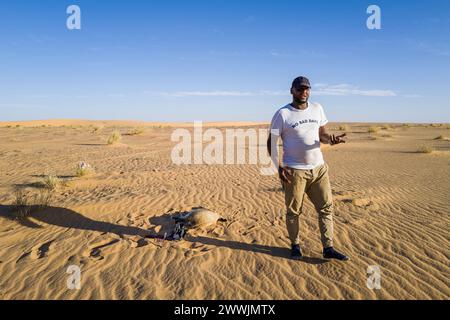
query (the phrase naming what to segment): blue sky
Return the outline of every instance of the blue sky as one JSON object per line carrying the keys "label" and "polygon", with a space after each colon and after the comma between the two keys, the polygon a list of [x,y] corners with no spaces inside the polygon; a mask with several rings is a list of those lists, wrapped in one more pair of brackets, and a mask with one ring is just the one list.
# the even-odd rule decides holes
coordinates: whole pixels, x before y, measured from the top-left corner
{"label": "blue sky", "polygon": [[[118,1],[13,0],[0,2],[0,120],[24,120],[60,118],[107,119],[127,119],[157,121],[230,121],[269,121],[276,110],[290,102],[289,85],[297,75],[307,75],[313,84],[313,100],[322,104],[330,121],[401,122],[450,122],[450,0],[413,1],[355,1],[252,0]],[[382,30],[370,30],[366,27],[367,7],[376,3],[381,9]],[[80,6],[82,30],[66,29],[66,8],[73,4]]]}

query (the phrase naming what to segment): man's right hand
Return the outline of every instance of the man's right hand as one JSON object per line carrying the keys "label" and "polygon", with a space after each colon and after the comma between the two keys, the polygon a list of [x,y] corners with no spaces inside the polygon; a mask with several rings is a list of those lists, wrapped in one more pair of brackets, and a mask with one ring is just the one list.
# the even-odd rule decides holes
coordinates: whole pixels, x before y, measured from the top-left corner
{"label": "man's right hand", "polygon": [[284,168],[280,166],[278,170],[279,176],[282,182],[290,184],[291,182],[292,174],[292,170],[290,169]]}

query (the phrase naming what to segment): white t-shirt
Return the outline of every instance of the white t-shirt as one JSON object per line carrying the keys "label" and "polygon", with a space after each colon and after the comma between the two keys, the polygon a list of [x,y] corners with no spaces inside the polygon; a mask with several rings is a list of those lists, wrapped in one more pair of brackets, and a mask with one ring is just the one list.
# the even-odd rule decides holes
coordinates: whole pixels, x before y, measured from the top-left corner
{"label": "white t-shirt", "polygon": [[310,170],[324,164],[323,156],[320,148],[319,127],[326,125],[328,121],[321,105],[317,103],[308,103],[308,108],[304,110],[300,110],[293,107],[289,104],[277,111],[274,116],[271,125],[271,133],[275,136],[276,140],[271,141],[278,141],[278,139],[272,131],[278,129],[279,135],[283,142],[283,165],[295,169]]}

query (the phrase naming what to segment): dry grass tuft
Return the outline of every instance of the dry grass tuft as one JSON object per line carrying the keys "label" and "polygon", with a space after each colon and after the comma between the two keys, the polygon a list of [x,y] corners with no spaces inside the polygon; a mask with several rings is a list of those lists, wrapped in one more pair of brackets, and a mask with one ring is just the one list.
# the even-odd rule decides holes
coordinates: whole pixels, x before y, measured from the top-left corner
{"label": "dry grass tuft", "polygon": [[133,128],[129,130],[127,134],[131,136],[143,134],[145,131],[145,129],[143,128]]}
{"label": "dry grass tuft", "polygon": [[89,175],[94,173],[94,171],[92,167],[88,164],[84,162],[80,162],[77,166],[76,168],[76,172],[75,173],[77,177],[81,177]]}
{"label": "dry grass tuft", "polygon": [[416,152],[419,153],[429,154],[433,152],[435,150],[432,147],[423,145],[418,147]]}
{"label": "dry grass tuft", "polygon": [[92,126],[92,133],[98,133],[105,127],[96,125],[94,126]]}
{"label": "dry grass tuft", "polygon": [[49,190],[55,190],[58,186],[60,183],[60,179],[56,176],[52,175],[48,175],[43,178],[42,184],[44,187],[45,188]]}
{"label": "dry grass tuft", "polygon": [[49,189],[40,189],[38,195],[37,193],[34,197],[34,206],[36,206],[38,210],[42,210],[50,206],[51,203],[53,198],[54,194],[53,190]]}
{"label": "dry grass tuft", "polygon": [[108,142],[107,140],[108,145],[112,145],[118,143],[122,140],[122,136],[120,132],[118,130],[114,130],[108,139]]}
{"label": "dry grass tuft", "polygon": [[378,133],[380,129],[381,128],[374,126],[372,126],[368,128],[368,133],[372,134],[373,133]]}
{"label": "dry grass tuft", "polygon": [[13,205],[13,213],[16,215],[17,219],[24,219],[28,217],[32,211],[38,210],[39,211],[48,208],[51,204],[54,194],[54,190],[45,188],[39,190],[37,194],[31,195],[27,194],[23,188],[17,188],[15,191],[15,199]]}
{"label": "dry grass tuft", "polygon": [[30,206],[29,205],[29,201],[23,189],[18,187],[15,191],[15,199],[13,205],[13,212],[16,214],[17,218],[22,219],[28,216],[31,210]]}

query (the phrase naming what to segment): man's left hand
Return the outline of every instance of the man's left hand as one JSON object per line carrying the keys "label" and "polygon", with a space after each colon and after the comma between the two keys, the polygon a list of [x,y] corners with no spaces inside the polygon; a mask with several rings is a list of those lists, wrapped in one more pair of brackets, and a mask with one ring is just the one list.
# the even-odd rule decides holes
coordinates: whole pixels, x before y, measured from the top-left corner
{"label": "man's left hand", "polygon": [[335,145],[343,143],[347,143],[346,142],[343,138],[347,136],[346,135],[345,133],[337,136],[331,134],[329,135],[330,139],[329,138],[330,144],[331,145]]}

